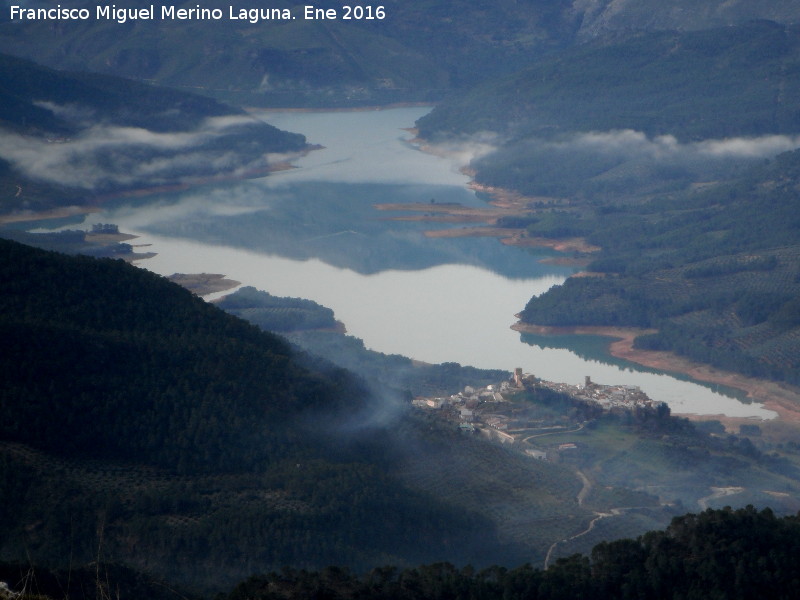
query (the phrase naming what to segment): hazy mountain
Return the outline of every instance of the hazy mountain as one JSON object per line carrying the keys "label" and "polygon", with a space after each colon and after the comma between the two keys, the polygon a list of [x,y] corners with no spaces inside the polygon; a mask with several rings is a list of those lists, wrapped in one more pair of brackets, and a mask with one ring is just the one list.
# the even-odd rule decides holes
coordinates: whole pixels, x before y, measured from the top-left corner
{"label": "hazy mountain", "polygon": [[586,39],[610,33],[637,30],[696,30],[741,24],[750,20],[765,19],[787,24],[800,22],[800,10],[795,2],[788,0],[704,0],[700,1],[682,0],[657,1],[649,0],[573,0],[574,11],[580,15],[579,39]]}
{"label": "hazy mountain", "polygon": [[[440,98],[448,89],[467,87],[496,73],[512,71],[552,51],[602,35],[645,29],[695,29],[739,23],[753,19],[769,19],[784,23],[797,22],[800,11],[794,2],[727,2],[711,0],[700,2],[626,2],[603,0],[532,0],[464,3],[444,0],[411,3],[393,0],[380,3],[385,19],[345,19],[341,9],[336,20],[304,20],[304,2],[289,0],[270,4],[270,9],[289,10],[295,18],[262,20],[229,19],[229,3],[213,0],[200,4],[204,8],[220,8],[225,15],[219,20],[176,21],[156,19],[145,21],[26,22],[10,21],[7,9],[0,24],[0,49],[58,68],[101,72],[188,88],[249,103],[336,105]],[[70,6],[95,8],[96,3],[78,1]],[[124,7],[149,7],[150,3],[138,0]],[[176,7],[195,8],[195,2],[175,2]]]}
{"label": "hazy mountain", "polygon": [[533,198],[528,218],[517,222],[531,236],[560,237],[583,236],[602,249],[591,257],[590,269],[606,277],[572,280],[531,301],[521,315],[528,322],[555,325],[612,325],[656,327],[662,333],[640,341],[642,347],[676,351],[729,370],[798,383],[795,336],[798,289],[796,282],[798,153],[800,116],[793,98],[800,94],[800,29],[761,20],[742,25],[687,32],[641,32],[619,40],[603,39],[567,50],[511,76],[494,80],[451,102],[444,103],[418,122],[421,136],[463,145],[478,140],[495,144],[495,149],[471,164],[480,183],[517,190]]}
{"label": "hazy mountain", "polygon": [[[339,563],[361,568],[388,561],[408,564],[448,557],[485,562],[491,555],[522,560],[521,546],[499,540],[492,519],[405,485],[397,475],[396,454],[405,452],[381,422],[390,414],[393,427],[405,429],[402,407],[388,394],[373,398],[353,375],[294,352],[285,341],[221,311],[167,280],[119,261],[67,257],[0,240],[0,269],[4,283],[0,324],[4,348],[0,362],[2,424],[0,428],[0,555],[67,567],[70,557],[85,563],[97,557],[99,542],[105,560],[115,560],[197,586],[218,586],[254,572],[276,569],[285,564],[316,566]],[[410,429],[412,448],[425,441]]]}
{"label": "hazy mountain", "polygon": [[[563,43],[561,38],[569,33],[571,19],[563,20],[570,4],[566,1],[527,0],[523,3],[482,1],[467,5],[450,0],[409,4],[395,0],[380,3],[386,18],[344,20],[345,14],[339,7],[336,19],[306,20],[303,1],[287,0],[271,4],[269,8],[290,10],[294,19],[246,20],[229,18],[230,3],[213,0],[203,3],[202,8],[220,8],[224,16],[219,20],[191,21],[161,20],[118,22],[108,20],[58,23],[6,21],[0,24],[0,48],[58,68],[89,70],[188,88],[250,102],[295,105],[300,102],[326,105],[434,98],[453,86],[467,84],[482,76],[483,70],[521,66],[533,55]],[[176,2],[175,7],[195,8],[195,2]],[[125,5],[149,7],[150,3],[139,0]],[[96,3],[75,2],[94,11]]]}
{"label": "hazy mountain", "polygon": [[[385,564],[409,565],[446,560],[475,566],[541,564],[552,545],[560,555],[587,549],[601,539],[641,533],[664,524],[687,504],[712,502],[708,486],[741,486],[734,501],[777,506],[784,512],[797,506],[798,482],[795,452],[765,454],[746,439],[710,435],[660,409],[606,415],[541,387],[499,411],[533,410],[537,423],[561,425],[547,430],[549,448],[577,435],[581,450],[556,462],[536,460],[515,449],[461,433],[457,425],[432,414],[412,412],[406,395],[386,385],[369,389],[353,375],[292,349],[284,340],[226,314],[167,280],[119,261],[63,256],[2,240],[0,247],[2,357],[0,410],[0,557],[62,568],[95,560],[118,562],[170,581],[215,591],[253,573],[339,564],[361,572]],[[590,474],[594,483],[582,483],[578,469]]]}
{"label": "hazy mountain", "polygon": [[560,133],[633,129],[651,136],[670,135],[685,140],[800,132],[800,115],[791,99],[798,93],[800,60],[800,28],[761,21],[738,26],[688,32],[641,32],[619,40],[601,40],[568,49],[558,55],[541,60],[514,75],[494,79],[457,98],[444,103],[418,122],[421,135],[432,140],[485,132],[500,134],[500,142],[517,141],[533,136],[551,137]]}
{"label": "hazy mountain", "polygon": [[301,151],[307,146],[302,135],[285,132],[251,117],[243,111],[205,97],[106,75],[57,71],[13,56],[0,55],[0,187],[3,191],[0,208],[3,212],[44,209],[56,206],[93,204],[97,195],[140,187],[152,187],[204,181],[218,177],[262,175],[289,153]]}

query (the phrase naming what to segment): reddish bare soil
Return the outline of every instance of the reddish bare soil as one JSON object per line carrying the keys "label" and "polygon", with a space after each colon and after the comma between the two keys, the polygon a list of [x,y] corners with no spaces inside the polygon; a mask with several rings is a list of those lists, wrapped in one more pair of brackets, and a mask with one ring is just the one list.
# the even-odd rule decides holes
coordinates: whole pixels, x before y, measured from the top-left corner
{"label": "reddish bare soil", "polygon": [[[669,352],[643,350],[632,347],[634,340],[637,336],[656,331],[651,329],[627,328],[593,326],[569,327],[552,327],[533,325],[519,322],[511,328],[517,331],[541,334],[558,334],[599,335],[617,339],[610,343],[609,350],[613,356],[660,370],[683,373],[698,381],[717,383],[741,390],[746,392],[748,397],[755,401],[763,403],[765,407],[776,412],[781,420],[800,426],[800,388],[783,383],[750,377],[718,369]],[[749,420],[718,417],[721,421],[731,424]],[[705,414],[704,419],[710,418]]]}

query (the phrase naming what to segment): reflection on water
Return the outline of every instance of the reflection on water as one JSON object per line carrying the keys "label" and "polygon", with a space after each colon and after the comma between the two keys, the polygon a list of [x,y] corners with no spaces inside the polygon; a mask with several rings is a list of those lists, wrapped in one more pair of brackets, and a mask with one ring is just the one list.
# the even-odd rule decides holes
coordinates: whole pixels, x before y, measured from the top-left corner
{"label": "reflection on water", "polygon": [[[329,264],[365,273],[374,273],[388,269],[417,270],[444,264],[467,264],[485,267],[511,277],[528,277],[552,274],[569,274],[564,268],[541,265],[528,252],[506,246],[488,238],[433,239],[424,236],[424,231],[431,228],[442,229],[448,225],[390,220],[397,213],[378,211],[372,206],[379,202],[408,203],[436,197],[437,202],[463,202],[468,195],[474,200],[474,194],[462,187],[426,184],[367,184],[308,181],[277,187],[268,185],[268,179],[178,195],[154,209],[138,209],[134,216],[140,229],[168,237],[182,237],[207,243],[229,245],[297,259],[318,258]],[[124,218],[121,210],[114,218],[118,220]]]}
{"label": "reflection on water", "polygon": [[524,343],[510,327],[529,298],[561,282],[572,272],[567,268],[542,265],[537,259],[547,255],[505,246],[490,238],[435,240],[424,237],[424,224],[389,220],[371,205],[388,202],[457,202],[481,207],[482,203],[465,185],[467,180],[453,161],[421,153],[408,145],[405,131],[425,110],[409,108],[370,112],[334,113],[269,113],[270,121],[283,128],[304,133],[310,141],[327,147],[300,159],[298,169],[278,173],[261,180],[214,186],[186,193],[165,195],[156,206],[121,202],[90,222],[117,222],[123,230],[136,232],[157,256],[141,265],[166,276],[178,272],[215,272],[277,295],[309,298],[333,309],[352,335],[362,338],[368,347],[386,353],[397,353],[428,362],[456,362],[486,368],[512,369],[516,366],[547,380],[579,384],[587,374],[597,383],[638,385],[654,399],[668,402],[674,411],[769,418],[774,415],[759,405],[748,405],[697,384],[628,364],[617,364],[598,348],[585,349],[598,341],[575,338],[564,346],[582,345],[577,353],[561,347],[565,339]]}
{"label": "reflection on water", "polygon": [[[617,367],[624,370],[658,374],[666,374],[678,380],[690,382],[691,378],[681,373],[660,371],[610,354],[608,348],[613,339],[608,337],[596,335],[540,335],[528,333],[522,333],[519,338],[523,343],[543,349],[567,349],[585,360],[597,362]],[[716,383],[698,383],[718,393],[748,404],[752,402],[744,391],[718,384]]]}

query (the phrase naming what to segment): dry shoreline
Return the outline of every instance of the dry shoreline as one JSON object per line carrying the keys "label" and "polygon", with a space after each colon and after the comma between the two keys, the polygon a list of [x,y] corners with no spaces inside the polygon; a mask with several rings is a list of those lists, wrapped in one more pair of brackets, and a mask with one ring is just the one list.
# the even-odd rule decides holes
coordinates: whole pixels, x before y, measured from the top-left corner
{"label": "dry shoreline", "polygon": [[[634,340],[637,336],[657,331],[647,329],[597,326],[563,327],[546,327],[519,322],[511,328],[517,331],[547,335],[552,334],[598,335],[612,338],[609,344],[609,353],[613,356],[663,371],[671,371],[687,375],[695,380],[710,383],[716,383],[743,391],[754,401],[762,403],[766,408],[777,413],[779,420],[795,426],[800,426],[800,388],[788,384],[741,375],[694,361],[671,352],[642,350],[634,347]],[[601,250],[578,238],[571,240],[546,240],[539,238],[527,238],[521,234],[515,239],[500,239],[504,243],[522,246],[546,246],[562,252],[577,252],[585,255]],[[491,196],[493,206],[521,210],[529,201],[539,200],[551,201],[555,199],[543,199],[527,198],[512,190],[483,185],[473,181],[469,187]],[[681,415],[693,419],[717,418],[728,426],[750,421],[746,419],[727,417],[723,415]],[[590,274],[578,273],[572,277]]]}
{"label": "dry shoreline", "polygon": [[[612,356],[662,371],[670,371],[687,375],[694,380],[723,385],[743,391],[748,397],[778,414],[780,420],[800,426],[800,389],[791,385],[746,376],[712,367],[669,352],[641,350],[634,347],[634,338],[657,330],[595,326],[569,327],[549,327],[518,323],[511,327],[516,331],[540,334],[555,334],[598,335],[612,338],[609,344],[609,352]],[[565,253],[576,253],[584,256],[571,258],[566,255],[562,260],[577,264],[585,263],[587,255],[601,250],[580,238],[563,239],[531,238],[524,235],[524,230],[494,226],[499,216],[524,212],[524,205],[532,200],[512,191],[480,185],[473,182],[470,186],[491,196],[493,208],[475,209],[459,205],[413,204],[388,204],[374,205],[377,210],[423,212],[427,214],[401,218],[425,221],[442,221],[447,217],[453,220],[472,221],[483,219],[485,226],[474,226],[457,229],[431,230],[425,232],[426,237],[436,238],[449,237],[497,237],[504,244],[525,247],[547,247]],[[751,420],[720,415],[682,415],[692,419],[716,418],[730,426]],[[587,273],[576,273],[573,277],[596,275]]]}
{"label": "dry shoreline", "polygon": [[[634,340],[637,336],[657,331],[650,329],[597,326],[556,327],[529,324],[519,322],[511,327],[515,331],[546,335],[597,335],[613,338],[609,346],[609,351],[612,356],[628,360],[635,363],[660,370],[682,373],[696,380],[711,383],[716,383],[744,391],[754,401],[762,403],[766,408],[777,413],[780,420],[800,425],[800,388],[786,384],[737,374],[694,361],[671,352],[644,350],[634,348]],[[751,420],[728,418],[728,421],[746,422]],[[702,415],[704,419],[718,416]],[[682,415],[692,418],[698,418],[693,415]]]}
{"label": "dry shoreline", "polygon": [[[287,159],[264,166],[237,173],[233,172],[216,174],[211,176],[192,178],[185,181],[154,186],[138,187],[104,194],[93,197],[90,204],[56,207],[35,211],[17,211],[0,214],[0,225],[23,222],[29,222],[52,219],[60,219],[76,216],[83,216],[101,211],[104,203],[115,199],[147,197],[151,195],[185,191],[196,187],[232,181],[244,181],[264,177],[273,173],[297,168]],[[304,156],[313,151],[324,147],[310,143],[307,147],[297,153],[297,157]]]}
{"label": "dry shoreline", "polygon": [[189,290],[200,297],[210,294],[231,290],[242,284],[239,281],[228,279],[222,274],[200,273],[191,274],[175,273],[166,278]]}

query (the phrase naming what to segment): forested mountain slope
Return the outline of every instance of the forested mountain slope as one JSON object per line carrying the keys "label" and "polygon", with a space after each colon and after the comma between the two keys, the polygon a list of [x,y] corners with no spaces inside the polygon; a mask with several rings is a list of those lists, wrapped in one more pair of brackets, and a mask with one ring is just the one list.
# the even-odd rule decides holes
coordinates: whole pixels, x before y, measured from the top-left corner
{"label": "forested mountain slope", "polygon": [[496,150],[472,162],[479,183],[513,189],[531,197],[528,216],[510,222],[531,237],[583,237],[602,250],[587,257],[590,270],[604,277],[574,279],[529,302],[521,316],[525,322],[552,325],[606,325],[656,327],[661,333],[638,340],[641,347],[677,351],[695,359],[749,375],[799,382],[797,311],[798,287],[798,156],[797,149],[800,117],[794,98],[800,93],[800,38],[796,27],[755,21],[741,26],[702,31],[641,33],[623,40],[584,45],[439,107],[419,122],[421,134],[433,140],[495,139]]}
{"label": "forested mountain slope", "polygon": [[[622,39],[603,39],[564,51],[556,56],[540,60],[514,75],[494,79],[463,96],[442,104],[418,122],[421,136],[431,140],[488,132],[499,134],[502,142],[519,141],[535,136],[549,137],[577,132],[631,129],[650,136],[673,135],[681,141],[800,131],[800,119],[793,100],[800,85],[800,28],[764,21],[738,26],[691,32],[641,32]],[[521,182],[512,183],[524,192],[536,193]]]}
{"label": "forested mountain slope", "polygon": [[790,448],[767,446],[763,452],[744,438],[713,436],[662,410],[640,410],[611,416],[545,388],[533,388],[495,411],[533,411],[532,429],[546,428],[545,448],[557,454],[560,443],[582,448],[559,462],[535,460],[522,451],[460,432],[457,424],[430,413],[413,413],[402,391],[376,385],[369,393],[355,376],[292,350],[285,341],[227,314],[160,277],[118,261],[63,256],[4,241],[0,243],[0,340],[1,411],[0,436],[0,558],[62,568],[97,560],[120,563],[172,582],[216,592],[253,573],[337,564],[362,572],[382,564],[410,565],[444,560],[479,566],[542,563],[551,547],[585,549],[599,539],[638,534],[661,525],[685,506],[708,501],[709,486],[737,486],[737,500],[773,506],[783,512],[797,505],[797,454]]}
{"label": "forested mountain slope", "polygon": [[353,375],[322,364],[310,369],[308,360],[294,353],[285,341],[225,313],[162,278],[119,261],[67,257],[0,240],[0,270],[4,290],[0,301],[1,379],[0,468],[0,556],[66,567],[69,559],[88,563],[102,545],[103,559],[123,562],[173,580],[217,587],[253,572],[288,564],[312,566],[336,562],[363,567],[386,561],[417,562],[455,555],[464,561],[487,552],[502,555],[510,546],[498,542],[489,519],[467,510],[454,511],[425,492],[411,490],[389,473],[392,449],[374,415],[395,410],[391,398],[370,398]]}
{"label": "forested mountain slope", "polygon": [[[560,560],[544,571],[527,564],[510,569],[498,564],[482,569],[445,562],[402,568],[392,565],[379,566],[366,573],[355,573],[338,565],[320,570],[289,569],[252,576],[217,597],[226,600],[314,600],[322,597],[334,600],[348,600],[354,598],[390,600],[467,600],[480,597],[489,600],[570,600],[587,597],[599,600],[677,598],[697,599],[718,598],[756,600],[766,596],[779,600],[795,598],[798,574],[796,559],[799,535],[797,517],[778,518],[770,511],[748,507],[740,510],[722,509],[676,517],[664,530],[650,531],[635,539],[622,539],[593,546],[590,556],[577,554]],[[12,593],[25,592],[20,600],[62,600],[90,600],[113,591],[120,600],[146,597],[160,600],[198,597],[133,571],[107,564],[56,571],[22,565],[0,565],[0,579],[10,582]]]}
{"label": "forested mountain slope", "polygon": [[4,438],[70,456],[89,456],[142,461],[187,473],[197,469],[260,470],[284,456],[294,437],[289,426],[305,415],[356,413],[364,407],[365,395],[347,374],[334,372],[327,376],[310,372],[298,363],[285,341],[226,314],[162,278],[119,261],[98,260],[47,253],[2,240],[2,335],[6,351],[2,366],[4,420],[0,427]]}
{"label": "forested mountain slope", "polygon": [[314,573],[290,571],[251,578],[238,586],[227,596],[228,600],[274,600],[290,598],[300,600],[323,597],[340,600],[356,597],[407,600],[466,600],[470,598],[535,600],[684,598],[697,600],[711,598],[754,600],[765,597],[788,600],[795,597],[799,572],[794,556],[798,549],[799,524],[796,517],[776,518],[771,511],[757,511],[750,507],[736,511],[728,509],[675,518],[665,531],[652,531],[636,539],[625,539],[594,546],[590,557],[578,555],[563,559],[544,572],[529,565],[509,570],[498,566],[478,571],[470,567],[460,569],[450,564],[434,564],[400,571],[388,568],[376,569],[362,577],[334,568]]}
{"label": "forested mountain slope", "polygon": [[750,20],[765,19],[783,23],[798,23],[800,15],[797,5],[791,0],[672,0],[666,1],[650,0],[627,1],[623,0],[575,0],[572,7],[581,17],[578,39],[589,39],[602,35],[635,30],[698,30],[740,24]]}
{"label": "forested mountain slope", "polygon": [[555,325],[595,324],[659,328],[659,333],[637,339],[640,348],[672,350],[704,362],[749,375],[800,383],[800,207],[800,150],[780,155],[770,164],[756,168],[734,182],[614,212],[588,211],[563,215],[563,222],[580,227],[590,240],[603,248],[588,268],[606,275],[601,278],[575,278],[529,302],[520,317],[527,322]]}
{"label": "forested mountain slope", "polygon": [[[287,0],[257,7],[232,6],[237,18],[229,19],[232,4],[218,0],[201,3],[203,9],[221,9],[223,17],[218,20],[162,20],[160,15],[149,21],[94,21],[94,2],[79,1],[70,6],[89,6],[93,19],[83,22],[56,23],[57,35],[52,35],[51,23],[10,21],[0,22],[0,49],[60,68],[88,70],[154,81],[160,84],[193,89],[252,104],[332,106],[439,98],[447,89],[471,83],[487,69],[496,69],[499,64],[523,66],[531,56],[561,45],[575,28],[569,1],[474,2],[467,5],[451,0],[408,3],[395,0],[370,4],[369,18],[347,18],[342,6],[335,6],[336,19],[305,20],[305,1]],[[291,18],[238,18],[240,8],[288,11]],[[150,2],[139,0],[127,3],[126,7],[150,7]],[[174,2],[176,8],[196,8],[196,2]]]}
{"label": "forested mountain slope", "polygon": [[97,195],[135,188],[203,181],[214,177],[265,173],[282,153],[298,152],[306,147],[305,138],[301,135],[282,131],[250,116],[241,110],[202,96],[158,87],[108,75],[58,71],[8,55],[0,55],[0,212],[39,210],[59,206],[91,204]]}
{"label": "forested mountain slope", "polygon": [[[499,72],[511,72],[555,50],[606,35],[623,35],[636,30],[697,29],[737,24],[754,19],[769,19],[783,23],[797,22],[800,11],[794,2],[689,0],[623,2],[606,0],[542,0],[457,2],[453,0],[429,0],[411,3],[395,0],[369,4],[375,17],[380,6],[384,18],[345,20],[344,10],[337,6],[337,19],[305,20],[304,1],[286,0],[270,4],[269,10],[287,11],[293,19],[238,18],[240,8],[267,8],[232,6],[237,19],[229,19],[230,3],[210,0],[199,5],[206,9],[221,8],[224,17],[219,20],[147,20],[94,20],[95,3],[76,1],[70,7],[88,6],[92,12],[91,20],[73,22],[11,21],[7,6],[0,15],[0,49],[58,68],[88,70],[189,88],[250,104],[335,106],[399,101],[439,99],[449,90],[466,88]],[[146,0],[126,2],[125,8],[150,7]],[[196,8],[197,2],[174,2],[175,8]],[[25,7],[43,6],[48,3],[31,1]]]}

